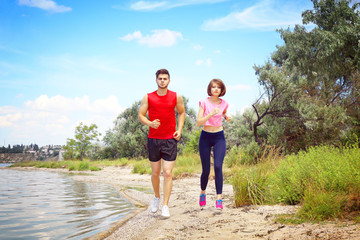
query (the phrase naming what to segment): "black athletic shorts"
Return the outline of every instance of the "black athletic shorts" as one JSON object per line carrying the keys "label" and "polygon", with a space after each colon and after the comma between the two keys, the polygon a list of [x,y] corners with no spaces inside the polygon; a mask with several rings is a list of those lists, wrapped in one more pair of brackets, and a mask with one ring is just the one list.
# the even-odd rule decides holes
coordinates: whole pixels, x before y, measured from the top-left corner
{"label": "black athletic shorts", "polygon": [[148,138],[148,146],[149,160],[153,162],[157,162],[161,159],[163,159],[167,161],[175,161],[177,156],[177,140],[173,139],[158,139]]}

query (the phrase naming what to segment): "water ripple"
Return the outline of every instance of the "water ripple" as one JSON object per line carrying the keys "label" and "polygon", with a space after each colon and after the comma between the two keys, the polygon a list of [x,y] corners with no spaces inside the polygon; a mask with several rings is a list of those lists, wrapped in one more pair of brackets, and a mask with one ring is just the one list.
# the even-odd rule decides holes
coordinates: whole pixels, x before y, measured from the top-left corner
{"label": "water ripple", "polygon": [[97,183],[90,183],[75,181],[70,177],[64,174],[50,172],[34,171],[25,171],[9,169],[0,169],[0,239],[81,239],[88,237],[106,229],[110,224],[118,220],[136,208],[133,205],[124,200],[118,193],[115,188],[109,185]]}

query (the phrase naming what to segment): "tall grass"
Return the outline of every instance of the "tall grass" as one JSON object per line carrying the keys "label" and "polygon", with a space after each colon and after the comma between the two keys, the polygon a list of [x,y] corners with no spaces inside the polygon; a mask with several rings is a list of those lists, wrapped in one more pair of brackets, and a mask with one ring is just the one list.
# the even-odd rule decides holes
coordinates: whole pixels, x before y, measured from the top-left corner
{"label": "tall grass", "polygon": [[274,194],[280,203],[293,204],[301,203],[302,205],[299,215],[311,220],[319,220],[344,217],[347,213],[356,211],[360,214],[360,150],[355,144],[351,147],[337,148],[330,146],[313,147],[306,151],[299,152],[298,154],[289,156],[282,162],[276,170],[273,178],[275,187]]}
{"label": "tall grass", "polygon": [[178,156],[176,161],[175,164],[176,164],[173,171],[173,177],[176,178],[191,176],[197,173],[201,172],[201,161],[199,155],[200,154],[190,153],[185,153],[185,154]]}
{"label": "tall grass", "polygon": [[151,166],[149,160],[145,159],[140,159],[142,160],[138,160],[132,164],[131,164],[133,167],[132,173],[135,173],[143,175],[144,174],[151,174]]}
{"label": "tall grass", "polygon": [[291,204],[300,204],[301,208],[297,215],[301,218],[311,220],[320,220],[356,216],[360,213],[360,150],[356,144],[350,147],[338,148],[330,146],[321,146],[309,148],[307,151],[302,151],[297,154],[287,156],[282,160],[280,155],[270,148],[267,149],[267,153],[258,159],[258,164],[254,165],[242,165],[235,171],[232,180],[235,196],[235,202],[236,206],[251,204],[276,203]]}
{"label": "tall grass", "polygon": [[[240,164],[235,167],[233,166],[231,181],[230,181],[233,186],[235,203],[235,206],[239,207],[240,206],[252,204],[260,204],[269,203],[273,201],[269,180],[275,169],[283,157],[281,153],[281,149],[271,146],[263,146],[262,149],[263,149],[262,154],[257,154],[256,158],[257,164]],[[240,158],[245,155],[243,155],[243,151],[234,151]],[[229,158],[234,160],[235,156],[231,156],[231,152]],[[250,159],[250,156],[246,156],[246,159]],[[251,156],[256,157],[252,154],[251,152]]]}

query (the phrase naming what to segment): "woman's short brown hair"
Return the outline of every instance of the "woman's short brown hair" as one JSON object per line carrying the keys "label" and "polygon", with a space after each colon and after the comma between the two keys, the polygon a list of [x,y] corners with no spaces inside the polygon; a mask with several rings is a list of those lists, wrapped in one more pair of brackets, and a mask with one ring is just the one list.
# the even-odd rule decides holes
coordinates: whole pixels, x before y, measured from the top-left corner
{"label": "woman's short brown hair", "polygon": [[207,90],[208,95],[211,96],[211,88],[214,82],[215,83],[219,85],[221,89],[221,93],[220,93],[219,97],[224,96],[226,92],[226,88],[225,85],[221,79],[212,79],[209,84]]}

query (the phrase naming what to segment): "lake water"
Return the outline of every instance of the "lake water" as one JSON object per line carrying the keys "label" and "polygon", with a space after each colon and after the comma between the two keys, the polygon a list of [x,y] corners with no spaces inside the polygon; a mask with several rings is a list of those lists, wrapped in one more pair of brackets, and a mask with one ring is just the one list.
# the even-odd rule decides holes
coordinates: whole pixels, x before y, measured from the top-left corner
{"label": "lake water", "polygon": [[[15,239],[83,239],[107,229],[110,225],[123,217],[135,209],[133,205],[122,198],[113,186],[105,184],[76,181],[66,174],[42,171],[33,171],[6,169],[0,169],[0,239],[4,239],[8,240]],[[0,164],[1,167],[6,165]]]}

